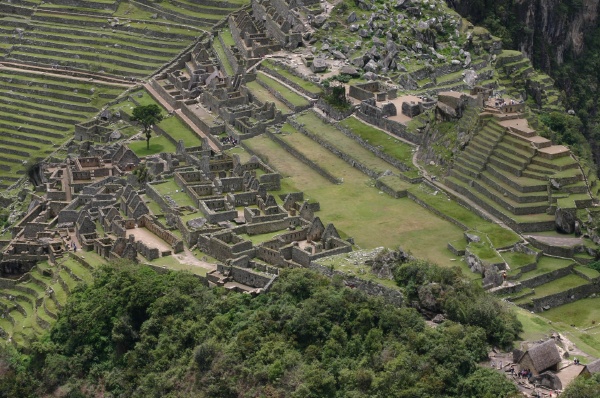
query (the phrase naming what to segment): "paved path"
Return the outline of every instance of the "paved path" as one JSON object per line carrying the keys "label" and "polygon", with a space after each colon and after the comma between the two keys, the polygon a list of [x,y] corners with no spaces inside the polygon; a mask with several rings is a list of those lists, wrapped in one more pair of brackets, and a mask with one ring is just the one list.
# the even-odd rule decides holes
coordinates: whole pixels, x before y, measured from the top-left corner
{"label": "paved path", "polygon": [[580,237],[577,238],[573,237],[566,237],[552,236],[536,235],[530,234],[529,236],[539,241],[547,244],[553,246],[567,247],[571,247],[577,245],[583,244],[583,239]]}

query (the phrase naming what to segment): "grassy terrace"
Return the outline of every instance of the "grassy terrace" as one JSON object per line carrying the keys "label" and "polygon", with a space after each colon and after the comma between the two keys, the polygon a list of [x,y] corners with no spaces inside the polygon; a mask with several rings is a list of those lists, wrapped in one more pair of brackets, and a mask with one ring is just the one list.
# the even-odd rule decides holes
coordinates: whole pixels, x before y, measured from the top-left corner
{"label": "grassy terrace", "polygon": [[564,277],[560,278],[548,283],[536,287],[534,295],[528,296],[514,302],[517,304],[524,304],[529,302],[533,299],[547,296],[561,292],[580,286],[590,283],[588,281],[575,274],[571,274]]}
{"label": "grassy terrace", "polygon": [[309,101],[304,97],[298,94],[289,87],[282,84],[259,71],[257,74],[257,80],[263,83],[282,95],[282,97],[294,106],[300,107],[309,105]]}
{"label": "grassy terrace", "polygon": [[219,59],[222,63],[224,68],[227,75],[232,76],[236,73],[235,72],[232,65],[230,64],[228,59],[225,53],[225,51],[219,40],[214,40],[213,43],[213,48],[214,50],[217,54]]}
{"label": "grassy terrace", "polygon": [[188,195],[177,185],[173,179],[170,179],[163,182],[156,184],[151,185],[163,196],[168,195],[180,206],[187,206],[196,207],[194,203]]}
{"label": "grassy terrace", "polygon": [[467,249],[478,257],[478,258],[487,263],[494,264],[503,263],[503,260],[496,251],[489,243],[484,241],[480,242],[471,242],[467,247]]}
{"label": "grassy terrace", "polygon": [[[38,263],[30,272],[31,281],[18,283],[14,289],[3,289],[0,304],[7,304],[14,323],[7,318],[1,320],[0,326],[19,346],[46,332],[37,317],[50,324],[54,322],[51,314],[57,315],[59,306],[65,305],[68,293],[59,282],[63,281],[71,291],[79,284],[78,279],[88,282],[93,278],[90,270],[86,268],[70,257],[66,256],[58,260],[59,266],[51,266],[46,262]],[[92,267],[96,267],[106,262],[92,252],[79,252],[78,256],[85,258]],[[35,291],[33,294],[21,291],[18,287],[26,287]],[[7,294],[17,298],[13,301],[6,300]],[[25,314],[19,312],[15,306],[16,305],[23,309]],[[75,275],[76,279],[69,275],[67,269]],[[53,294],[48,294],[48,290],[52,288]]]}
{"label": "grassy terrace", "polygon": [[296,130],[290,125],[286,123],[281,130],[283,134],[277,136],[279,138],[294,148],[308,159],[312,161],[334,176],[339,179],[342,177],[336,173],[345,167],[345,162],[317,143]]}
{"label": "grassy terrace", "polygon": [[[429,212],[407,198],[395,199],[374,189],[374,182],[359,171],[344,162],[340,164],[337,174],[345,179],[342,184],[332,184],[307,166],[287,153],[283,148],[265,136],[258,136],[243,142],[264,160],[268,160],[271,165],[283,175],[281,193],[303,191],[307,200],[313,199],[320,202],[321,210],[317,215],[326,223],[333,222],[343,237],[352,236],[360,248],[373,248],[383,246],[393,248],[399,246],[412,251],[414,255],[445,265],[456,265],[452,260],[456,257],[446,248],[446,242],[462,238],[462,232],[459,228]],[[345,206],[344,201],[351,201],[353,206]]]}
{"label": "grassy terrace", "polygon": [[526,253],[508,251],[501,253],[501,256],[510,267],[512,271],[509,271],[509,275],[517,273],[520,268],[526,265],[532,264],[536,262],[536,256],[534,255],[524,254]]}
{"label": "grassy terrace", "polygon": [[374,154],[363,147],[357,142],[346,136],[339,130],[333,126],[324,122],[312,111],[308,111],[297,116],[296,120],[305,127],[308,131],[326,141],[331,145],[369,168],[379,173],[383,173],[387,170],[392,170],[396,172],[401,172],[388,163],[374,155]]}
{"label": "grassy terrace", "polygon": [[[190,127],[175,116],[167,116],[157,125],[169,134],[175,141],[183,140],[186,147],[201,146],[201,140]],[[165,137],[157,136],[153,133],[153,136],[150,141],[150,150],[146,149],[145,137],[143,141],[133,141],[127,145],[139,156],[145,156],[163,152],[175,153],[177,147],[169,140]],[[163,117],[167,114],[166,109],[152,98],[144,89],[131,94],[131,97],[139,104],[143,106],[154,104],[158,105],[163,111]],[[120,109],[130,114],[136,105],[132,100],[127,100],[114,105],[114,109]]]}
{"label": "grassy terrace", "polygon": [[234,46],[236,45],[234,40],[229,29],[225,29],[220,31],[220,35],[225,45],[230,46]]}
{"label": "grassy terrace", "polygon": [[164,136],[158,136],[160,137],[153,136],[150,140],[150,146],[147,150],[147,144],[145,140],[133,141],[127,144],[128,146],[136,155],[141,157],[155,154],[164,152],[169,153],[175,153],[176,149],[175,145]]}
{"label": "grassy terrace", "polygon": [[412,188],[410,192],[425,203],[467,226],[470,229],[486,234],[494,247],[501,248],[511,246],[520,241],[520,237],[513,231],[502,227],[494,223],[485,220],[475,214],[442,194],[433,195],[430,189],[423,185],[419,185]]}
{"label": "grassy terrace", "polygon": [[281,101],[274,97],[267,89],[263,87],[256,81],[252,81],[245,84],[255,98],[262,103],[271,102],[275,104],[276,108],[282,112],[282,114],[288,114],[292,113],[291,109],[285,104]]}
{"label": "grassy terrace", "polygon": [[376,147],[380,147],[383,152],[388,155],[401,161],[410,166],[412,161],[414,146],[401,141],[392,137],[383,131],[367,124],[352,116],[340,122],[341,125],[347,128],[370,144]]}
{"label": "grassy terrace", "polygon": [[[7,165],[11,170],[0,170],[0,179],[20,176],[24,171],[26,166],[21,162],[44,158],[70,137],[75,124],[87,120],[102,105],[119,94],[123,89],[90,82],[58,78],[53,76],[29,73],[21,71],[3,70],[0,74],[0,103],[4,112],[0,112],[0,152],[3,152],[0,164]],[[70,110],[65,107],[74,105],[80,110]],[[6,154],[8,150],[18,151],[14,154]],[[60,100],[58,96],[69,96]]]}
{"label": "grassy terrace", "polygon": [[261,67],[275,71],[290,81],[296,84],[311,93],[318,94],[322,92],[321,88],[315,84],[311,82],[301,78],[291,73],[284,68],[279,66],[268,60],[266,60],[261,63]]}

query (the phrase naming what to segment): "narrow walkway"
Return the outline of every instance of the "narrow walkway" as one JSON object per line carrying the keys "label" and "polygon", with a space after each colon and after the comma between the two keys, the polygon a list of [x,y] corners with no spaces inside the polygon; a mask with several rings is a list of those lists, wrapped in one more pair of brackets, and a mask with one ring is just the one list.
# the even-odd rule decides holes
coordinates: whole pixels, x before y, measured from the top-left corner
{"label": "narrow walkway", "polygon": [[145,83],[144,85],[144,89],[158,102],[170,113],[174,112],[176,110],[150,85],[150,83]]}

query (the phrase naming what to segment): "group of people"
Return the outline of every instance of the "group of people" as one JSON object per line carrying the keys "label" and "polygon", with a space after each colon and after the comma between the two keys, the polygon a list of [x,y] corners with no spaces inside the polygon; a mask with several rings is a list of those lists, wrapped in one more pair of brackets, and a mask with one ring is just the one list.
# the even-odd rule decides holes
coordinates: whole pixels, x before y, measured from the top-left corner
{"label": "group of people", "polygon": [[[533,375],[530,369],[523,369],[517,373],[517,375],[520,379],[525,378],[529,379]],[[512,367],[511,370],[513,370],[514,371]]]}
{"label": "group of people", "polygon": [[238,142],[235,138],[231,136],[226,136],[228,137],[222,137],[220,140],[221,144],[230,144],[234,146],[235,146],[239,143]]}

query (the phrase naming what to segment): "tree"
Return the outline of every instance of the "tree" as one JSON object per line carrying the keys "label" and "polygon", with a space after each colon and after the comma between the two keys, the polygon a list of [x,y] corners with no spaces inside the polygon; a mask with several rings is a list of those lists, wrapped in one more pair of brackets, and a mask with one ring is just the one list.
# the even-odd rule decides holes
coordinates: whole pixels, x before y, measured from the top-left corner
{"label": "tree", "polygon": [[151,130],[152,126],[158,123],[163,120],[160,107],[154,103],[149,105],[144,105],[138,106],[133,109],[133,113],[131,119],[133,121],[140,123],[143,127],[146,138],[147,144],[147,149],[149,149],[149,143],[151,136]]}
{"label": "tree", "polygon": [[581,376],[575,379],[564,391],[561,397],[568,398],[587,398],[598,397],[600,393],[600,374],[595,374],[590,377]]}

